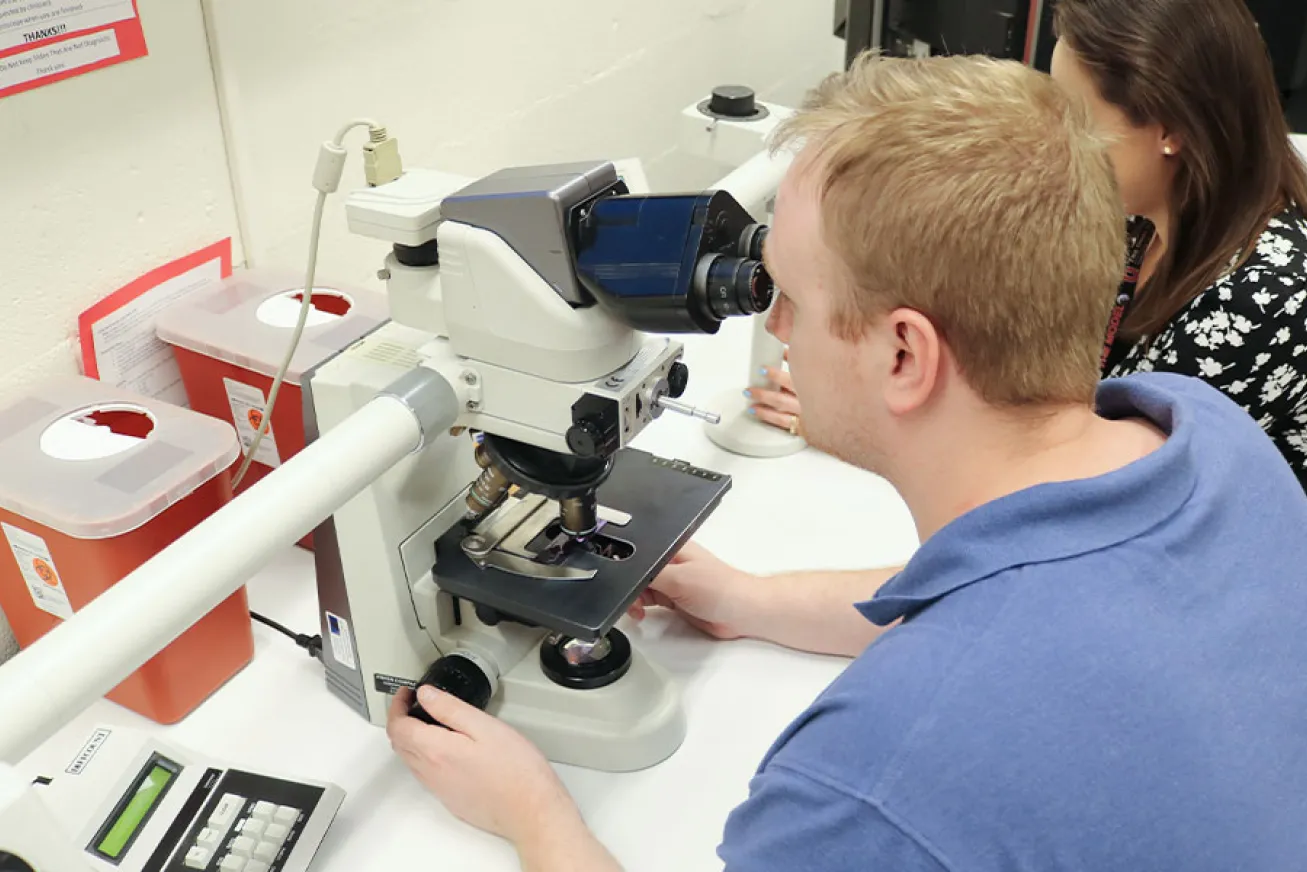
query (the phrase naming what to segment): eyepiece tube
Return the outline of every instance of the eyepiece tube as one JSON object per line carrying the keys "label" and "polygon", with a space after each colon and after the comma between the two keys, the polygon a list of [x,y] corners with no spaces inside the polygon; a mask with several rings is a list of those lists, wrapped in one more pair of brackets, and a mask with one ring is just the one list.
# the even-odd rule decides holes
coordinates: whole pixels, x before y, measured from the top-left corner
{"label": "eyepiece tube", "polygon": [[760,261],[752,258],[731,257],[718,254],[710,254],[702,257],[695,272],[693,295],[718,321],[732,316],[751,315],[766,311],[771,305],[774,293],[773,282]]}
{"label": "eyepiece tube", "polygon": [[739,256],[761,261],[763,247],[769,232],[769,226],[755,223],[747,226],[742,233],[739,241],[738,252]]}

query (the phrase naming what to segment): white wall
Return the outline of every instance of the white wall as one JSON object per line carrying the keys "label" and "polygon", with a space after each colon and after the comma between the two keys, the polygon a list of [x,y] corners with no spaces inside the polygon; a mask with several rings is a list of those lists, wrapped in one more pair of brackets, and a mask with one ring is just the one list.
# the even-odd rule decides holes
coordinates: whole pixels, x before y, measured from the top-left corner
{"label": "white wall", "polygon": [[[842,44],[832,36],[830,3],[811,0],[500,0],[365,0],[327,5],[320,0],[211,0],[211,19],[234,150],[238,190],[246,211],[248,252],[256,263],[301,267],[313,198],[309,181],[318,144],[352,116],[373,116],[398,136],[405,163],[475,176],[506,164],[589,159],[643,158],[654,187],[704,184],[716,178],[673,155],[678,111],[717,84],[736,82],[752,85],[764,97],[793,103],[823,74],[842,65]],[[385,245],[347,234],[341,196],[329,203],[321,262],[323,273],[356,282],[372,281]],[[355,132],[345,187],[362,184],[356,145],[366,134]]]}
{"label": "white wall", "polygon": [[76,372],[73,339],[77,315],[92,303],[149,269],[236,232],[234,202],[216,108],[216,99],[199,0],[139,0],[149,57],[0,100],[0,191],[5,206],[0,215],[0,396],[39,376],[55,372]]}
{"label": "white wall", "polygon": [[[138,0],[151,56],[0,101],[0,327],[0,400],[34,378],[76,370],[75,316],[95,301],[151,268],[228,235],[237,261],[302,268],[313,196],[309,183],[318,144],[353,115],[375,116],[399,136],[405,163],[474,175],[508,164],[560,160],[642,158],[655,187],[694,187],[712,182],[716,171],[674,153],[677,112],[717,83],[749,83],[763,98],[793,104],[818,78],[843,63],[841,45],[830,33],[830,3],[810,0],[499,0],[203,0],[149,0]],[[322,274],[362,283],[372,282],[385,245],[348,235],[339,196],[331,201],[323,239]],[[361,183],[355,138],[344,190]],[[0,615],[0,661],[13,642]]]}

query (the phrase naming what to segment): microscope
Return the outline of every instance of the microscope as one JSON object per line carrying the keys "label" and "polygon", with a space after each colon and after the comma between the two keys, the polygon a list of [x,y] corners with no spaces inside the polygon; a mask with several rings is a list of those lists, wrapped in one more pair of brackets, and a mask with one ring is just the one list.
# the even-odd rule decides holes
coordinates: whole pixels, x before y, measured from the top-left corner
{"label": "microscope", "polygon": [[384,724],[393,693],[426,683],[455,694],[519,729],[553,761],[609,771],[631,771],[652,765],[672,754],[684,739],[685,721],[676,684],[614,624],[722,500],[730,477],[629,447],[632,441],[667,410],[710,420],[712,416],[680,401],[690,376],[676,334],[715,333],[725,318],[765,312],[774,290],[760,258],[767,231],[727,192],[633,195],[611,162],[507,168],[475,181],[419,169],[351,196],[346,211],[351,231],[391,244],[384,269],[392,319],[307,375],[305,382],[306,433],[313,440],[384,391],[437,392],[459,406],[458,419],[336,511],[314,534],[326,680],[333,692],[374,724]]}

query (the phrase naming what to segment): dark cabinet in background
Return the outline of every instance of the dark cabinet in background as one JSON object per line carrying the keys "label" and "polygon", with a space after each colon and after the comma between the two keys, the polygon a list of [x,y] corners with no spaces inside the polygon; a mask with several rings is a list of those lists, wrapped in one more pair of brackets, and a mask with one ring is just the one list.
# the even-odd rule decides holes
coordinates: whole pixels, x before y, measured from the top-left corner
{"label": "dark cabinet in background", "polygon": [[[1052,13],[1056,0],[835,0],[835,32],[846,40],[846,56],[850,59],[865,48],[877,46],[890,55],[973,53],[1023,60],[1047,72],[1053,47]],[[1260,26],[1273,62],[1280,89],[1286,93],[1307,86],[1307,0],[1245,0]]]}
{"label": "dark cabinet in background", "polygon": [[1257,19],[1271,56],[1277,80],[1282,92],[1287,93],[1303,86],[1307,77],[1307,0],[1246,0],[1250,10]]}
{"label": "dark cabinet in background", "polygon": [[980,54],[1020,60],[1027,60],[1028,26],[1032,20],[1030,0],[835,0],[835,33],[846,41],[846,59],[850,60],[867,47],[880,47],[887,55],[908,56],[926,54]]}

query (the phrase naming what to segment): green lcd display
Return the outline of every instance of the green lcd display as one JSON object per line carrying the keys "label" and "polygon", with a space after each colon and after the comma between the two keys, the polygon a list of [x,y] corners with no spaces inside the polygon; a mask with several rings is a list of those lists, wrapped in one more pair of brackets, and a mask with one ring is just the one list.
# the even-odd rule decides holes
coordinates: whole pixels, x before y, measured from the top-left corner
{"label": "green lcd display", "polygon": [[95,853],[112,861],[120,860],[179,773],[181,767],[156,755],[145,767],[131,789],[126,793],[118,805],[115,814],[100,831],[100,835],[94,846]]}

